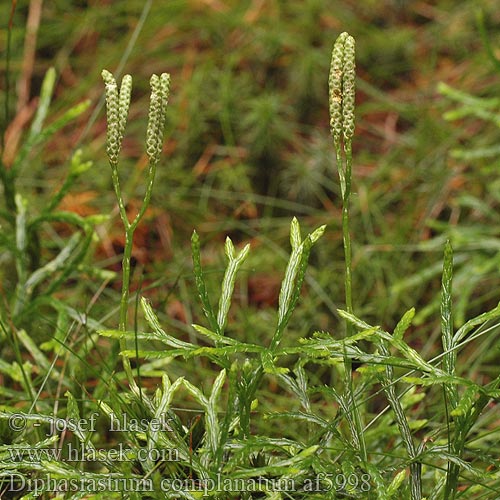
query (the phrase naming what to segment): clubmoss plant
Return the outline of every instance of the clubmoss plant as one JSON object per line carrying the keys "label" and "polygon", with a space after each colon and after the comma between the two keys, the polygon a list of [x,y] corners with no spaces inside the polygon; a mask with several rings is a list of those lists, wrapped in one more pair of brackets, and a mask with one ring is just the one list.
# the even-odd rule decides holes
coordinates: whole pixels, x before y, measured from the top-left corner
{"label": "clubmoss plant", "polygon": [[[118,161],[129,110],[132,87],[132,79],[130,75],[125,75],[122,80],[119,92],[115,78],[109,71],[103,69],[102,76],[105,83],[107,119],[107,145],[106,150],[111,168],[113,185],[117,199],[120,215],[125,231],[125,243],[122,264],[122,289],[119,316],[119,330],[124,332],[127,328],[128,302],[129,298],[131,261],[134,233],[150,202],[156,171],[162,149],[165,123],[165,117],[169,94],[170,78],[169,74],[153,75],[150,80],[151,91],[146,140],[146,150],[149,162],[146,181],[146,189],[142,203],[136,215],[130,221],[126,208],[126,202],[123,196],[121,188],[118,167]],[[124,358],[124,367],[130,383],[135,385],[128,358]],[[126,347],[122,341],[122,348]]]}
{"label": "clubmoss plant", "polygon": [[[345,266],[345,300],[347,313],[353,313],[352,296],[352,268],[351,241],[349,223],[349,217],[351,190],[352,164],[352,142],[355,126],[354,110],[355,106],[355,43],[354,38],[344,31],[338,37],[333,47],[329,77],[329,91],[330,125],[335,147],[337,168],[339,174],[342,199],[342,226]],[[352,382],[352,362],[346,355],[345,360],[345,381],[353,414],[353,421],[352,435],[363,459],[367,460],[366,450],[360,417],[355,398]],[[350,337],[353,332],[352,326],[346,321],[346,337]]]}
{"label": "clubmoss plant", "polygon": [[[444,500],[476,498],[499,499],[500,487],[498,468],[498,410],[494,403],[500,398],[500,385],[494,348],[488,363],[481,357],[469,364],[471,345],[499,328],[500,305],[458,326],[452,288],[461,290],[453,271],[457,261],[450,241],[442,240],[435,246],[444,247],[441,294],[437,294],[441,323],[439,353],[429,360],[420,346],[411,348],[412,328],[417,329],[415,308],[410,308],[390,331],[362,320],[353,313],[349,206],[350,202],[354,121],[354,39],[344,32],[334,45],[330,78],[330,109],[342,200],[342,224],[345,255],[345,309],[336,312],[346,322],[345,335],[310,330],[317,318],[303,322],[292,316],[300,301],[312,301],[315,314],[320,312],[314,287],[304,290],[310,254],[326,229],[322,225],[303,238],[297,218],[290,223],[290,250],[283,262],[283,277],[274,316],[266,308],[263,322],[252,308],[239,312],[245,300],[234,300],[235,292],[246,290],[242,278],[251,257],[249,244],[238,248],[228,236],[225,241],[226,267],[220,274],[202,269],[200,236],[194,231],[191,240],[194,292],[202,306],[192,325],[181,324],[179,331],[147,298],[137,296],[144,320],[137,314],[137,328],[131,331],[127,320],[130,280],[130,258],[135,230],[149,203],[162,145],[169,77],[153,77],[146,147],[149,163],[144,200],[137,214],[130,215],[120,184],[119,157],[126,126],[132,81],[124,76],[120,90],[111,74],[105,71],[108,120],[107,148],[115,193],[126,233],[119,329],[103,330],[106,319],[85,318],[89,337],[70,336],[76,312],[51,293],[80,268],[94,219],[55,210],[76,177],[90,167],[79,152],[72,156],[65,182],[36,215],[32,215],[31,198],[20,192],[15,182],[4,186],[7,207],[1,211],[0,243],[18,280],[0,307],[0,339],[7,343],[0,364],[4,402],[0,407],[0,491],[11,496],[80,499],[84,497],[146,499],[185,498],[303,500],[334,498]],[[61,242],[59,252],[49,262],[34,266],[32,245],[43,224],[67,222],[79,230]],[[38,347],[35,328],[19,328],[17,323],[41,307],[51,306],[58,314],[53,338]],[[99,354],[98,334],[119,340],[129,387],[121,385],[120,375],[104,356],[98,365],[93,354]],[[54,84],[52,71],[47,76],[37,117],[43,117],[47,89]],[[139,392],[128,359],[135,358],[144,386]],[[72,431],[43,436],[55,419]],[[75,481],[55,493],[46,476],[58,481]],[[64,445],[81,445],[81,456],[73,461]],[[91,414],[98,425],[79,427],[76,422],[86,423]],[[122,422],[120,433],[105,425]],[[24,481],[25,491],[7,491]],[[15,162],[30,158],[23,148]],[[33,127],[51,131],[36,118]],[[231,135],[231,121],[226,121],[224,133]],[[2,178],[13,174],[2,164]],[[126,453],[116,460],[117,445]],[[497,339],[491,333],[488,340],[494,347]],[[216,280],[218,297],[211,295]],[[359,364],[354,376],[350,365]]]}

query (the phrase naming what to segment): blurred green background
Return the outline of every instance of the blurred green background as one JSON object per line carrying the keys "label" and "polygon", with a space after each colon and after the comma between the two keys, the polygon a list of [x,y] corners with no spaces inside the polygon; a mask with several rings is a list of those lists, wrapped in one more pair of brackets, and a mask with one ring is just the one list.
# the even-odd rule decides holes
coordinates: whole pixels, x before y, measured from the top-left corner
{"label": "blurred green background", "polygon": [[[468,155],[464,152],[497,144],[499,122],[464,115],[449,121],[442,117],[457,105],[437,91],[439,81],[479,97],[498,96],[500,76],[482,40],[478,20],[482,14],[484,32],[497,56],[500,49],[500,14],[496,1],[360,1],[291,0],[77,1],[17,2],[12,28],[9,114],[0,113],[0,126],[4,132],[17,114],[32,108],[46,70],[53,65],[59,75],[52,110],[53,119],[78,101],[91,99],[90,111],[33,156],[19,183],[20,190],[41,208],[65,174],[71,152],[80,146],[95,165],[64,200],[62,208],[82,214],[113,213],[112,221],[98,227],[93,259],[101,268],[118,271],[123,242],[105,151],[102,69],[134,76],[134,91],[120,168],[131,211],[139,202],[144,191],[142,172],[146,165],[144,143],[151,73],[170,72],[172,79],[166,139],[151,207],[135,238],[133,290],[142,277],[142,293],[150,297],[164,322],[188,335],[188,325],[201,316],[191,276],[189,241],[193,228],[200,232],[206,268],[215,294],[224,269],[222,244],[227,234],[238,244],[253,244],[232,312],[241,331],[227,331],[236,337],[268,339],[288,251],[288,231],[291,218],[297,215],[305,231],[326,223],[328,232],[315,248],[302,302],[292,323],[290,336],[305,336],[318,329],[343,329],[335,309],[343,306],[343,267],[339,188],[328,118],[327,79],[333,42],[342,30],[354,35],[357,45],[357,121],[354,154],[352,225],[355,313],[369,322],[391,328],[407,308],[416,306],[415,346],[431,350],[439,328],[438,300],[443,244],[450,237],[456,251],[456,324],[496,304],[498,300],[500,239],[498,155]],[[114,324],[120,279],[105,285],[89,276],[87,280],[69,283],[63,297],[96,318]],[[40,21],[32,23],[37,33],[25,49],[28,13],[39,5]],[[29,81],[29,93],[20,110],[16,108],[16,84]],[[10,2],[3,2],[1,44],[6,47]],[[52,242],[62,236],[51,227],[41,251],[50,254]],[[2,67],[1,86],[5,91],[6,66]]]}

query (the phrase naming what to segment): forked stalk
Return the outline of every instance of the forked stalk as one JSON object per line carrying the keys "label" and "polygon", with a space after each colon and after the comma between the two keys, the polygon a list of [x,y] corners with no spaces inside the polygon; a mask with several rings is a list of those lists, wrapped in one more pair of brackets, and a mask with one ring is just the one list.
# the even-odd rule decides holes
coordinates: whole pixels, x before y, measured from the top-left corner
{"label": "forked stalk", "polygon": [[[118,159],[128,115],[132,85],[132,78],[126,74],[122,80],[119,94],[116,82],[112,74],[103,69],[102,76],[106,86],[107,136],[107,152],[112,172],[113,185],[125,234],[125,241],[122,265],[122,286],[119,316],[119,331],[126,331],[127,327],[131,266],[134,233],[150,202],[157,167],[162,149],[166,109],[169,95],[170,76],[164,73],[160,77],[153,75],[150,81],[151,93],[146,141],[146,145],[149,162],[146,190],[140,209],[131,222],[127,213],[125,200],[122,193],[118,170]],[[123,357],[123,365],[131,387],[137,388],[128,358]],[[126,349],[125,339],[120,339],[120,350]]]}

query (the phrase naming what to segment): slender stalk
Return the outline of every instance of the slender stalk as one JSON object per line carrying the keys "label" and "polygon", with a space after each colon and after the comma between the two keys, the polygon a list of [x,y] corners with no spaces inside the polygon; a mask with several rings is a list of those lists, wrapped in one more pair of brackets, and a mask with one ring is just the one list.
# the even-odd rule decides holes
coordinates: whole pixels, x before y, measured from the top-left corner
{"label": "slender stalk", "polygon": [[[150,203],[157,165],[159,161],[162,149],[165,118],[165,113],[168,101],[170,78],[168,74],[154,75],[150,79],[151,89],[151,95],[146,138],[146,146],[149,163],[146,191],[140,208],[131,223],[128,217],[119,178],[118,167],[118,159],[129,110],[132,85],[132,79],[128,74],[123,77],[119,93],[116,81],[112,74],[103,69],[102,74],[106,87],[107,135],[107,151],[111,168],[113,185],[125,234],[125,242],[122,263],[122,286],[119,313],[119,331],[126,332],[128,324],[128,305],[130,292],[131,262],[134,233]],[[131,388],[140,393],[134,378],[129,359],[124,356],[123,361],[124,370]],[[126,340],[124,336],[120,341],[120,350],[126,350]]]}
{"label": "slender stalk", "polygon": [[115,192],[116,197],[121,220],[124,226],[125,231],[129,231],[130,225],[127,215],[123,197],[121,192],[121,188],[118,173],[117,166],[112,166],[112,179],[113,185]]}
{"label": "slender stalk", "polygon": [[133,245],[133,235],[134,231],[129,228],[125,229],[125,242],[122,263],[122,286],[119,316],[119,330],[123,331],[127,330],[128,308],[129,292],[130,284],[131,264],[131,260]]}
{"label": "slender stalk", "polygon": [[[352,256],[350,230],[350,207],[351,185],[352,163],[352,150],[351,141],[344,142],[344,152],[346,157],[345,166],[344,188],[342,212],[342,226],[344,253],[345,269],[345,298],[346,310],[351,314],[353,313],[352,294]],[[359,410],[357,406],[352,374],[352,360],[346,355],[344,356],[345,378],[345,384],[354,422],[355,432],[354,437],[362,458],[367,463],[367,456],[366,445],[364,440],[363,427]],[[346,337],[352,336],[354,332],[354,328],[352,324],[346,320]]]}
{"label": "slender stalk", "polygon": [[143,202],[136,216],[130,226],[134,232],[136,228],[144,215],[147,208],[149,206],[156,173],[157,161],[150,165],[148,176],[148,180],[146,190],[144,197]]}
{"label": "slender stalk", "polygon": [[[343,198],[342,217],[342,225],[344,252],[345,268],[345,300],[347,312],[353,313],[352,296],[352,259],[351,242],[349,222],[350,214],[351,181],[352,167],[352,147],[350,141],[344,145],[344,149],[346,157],[345,182],[345,190]],[[346,336],[351,336],[353,332],[353,326],[350,322],[346,321]]]}
{"label": "slender stalk", "polygon": [[[125,244],[122,262],[122,286],[119,316],[119,330],[123,332],[127,330],[129,292],[130,288],[130,277],[131,271],[130,267],[133,245],[133,234],[135,228],[131,228],[129,224],[125,231]],[[130,387],[134,389],[140,394],[141,394],[136,383],[131,366],[130,361],[127,357],[123,356],[122,360],[125,373],[129,382]],[[120,348],[122,351],[126,349],[126,338],[120,338]]]}
{"label": "slender stalk", "polygon": [[[350,232],[349,228],[352,164],[352,140],[354,132],[355,82],[355,41],[349,34],[344,32],[337,39],[333,47],[329,79],[329,94],[330,124],[336,153],[337,169],[339,174],[342,200],[342,228],[345,266],[345,301],[347,312],[353,314],[352,295],[352,256]],[[352,376],[352,361],[344,352],[344,359],[346,398],[349,402],[353,420],[352,437],[363,461],[367,462],[367,455],[360,413],[357,406]],[[350,337],[353,333],[353,327],[350,322],[346,320],[346,337]]]}
{"label": "slender stalk", "polygon": [[[119,190],[117,194],[121,217],[125,228],[125,242],[122,263],[122,286],[119,313],[119,331],[126,331],[128,323],[128,307],[130,292],[131,266],[131,260],[133,248],[133,240],[135,231],[147,208],[150,201],[156,168],[154,164],[150,169],[148,181],[147,191],[140,209],[132,223],[130,223],[126,214],[124,203]],[[129,381],[132,387],[136,387],[136,385],[129,359],[123,356],[123,365]],[[120,339],[120,350],[126,350],[126,338]]]}
{"label": "slender stalk", "polygon": [[[146,193],[139,211],[131,223],[129,220],[126,211],[117,174],[113,175],[113,180],[117,197],[121,217],[125,231],[125,242],[122,261],[122,285],[119,312],[119,331],[126,331],[128,324],[128,307],[130,292],[131,266],[131,262],[133,246],[134,233],[150,202],[156,169],[156,163],[150,166]],[[123,364],[130,386],[138,390],[131,367],[129,358],[123,357]],[[120,339],[120,350],[126,350],[126,338]],[[114,174],[117,169],[113,169]]]}

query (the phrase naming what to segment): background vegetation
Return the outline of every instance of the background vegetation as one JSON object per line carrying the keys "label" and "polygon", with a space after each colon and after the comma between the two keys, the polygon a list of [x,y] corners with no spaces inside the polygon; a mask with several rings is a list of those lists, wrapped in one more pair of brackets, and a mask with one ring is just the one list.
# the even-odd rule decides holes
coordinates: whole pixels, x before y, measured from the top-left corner
{"label": "background vegetation", "polygon": [[[181,340],[197,342],[190,324],[203,322],[192,271],[189,242],[194,228],[199,233],[209,294],[216,295],[224,272],[223,243],[228,234],[237,247],[250,242],[252,249],[240,273],[226,335],[240,341],[268,344],[288,255],[290,219],[296,215],[308,232],[325,223],[328,229],[313,251],[301,299],[282,343],[286,346],[321,329],[341,338],[345,327],[336,309],[343,308],[343,265],[340,192],[329,126],[327,78],[332,44],[340,32],[349,31],[357,41],[357,105],[354,150],[352,212],[354,313],[365,321],[391,331],[410,306],[418,311],[405,339],[426,360],[440,352],[440,290],[444,243],[449,238],[455,251],[454,328],[497,304],[500,279],[498,136],[500,14],[495,1],[337,1],[307,0],[67,2],[19,2],[11,18],[8,1],[0,7],[2,20],[11,19],[9,65],[2,68],[0,128],[4,135],[2,164],[8,169],[21,154],[48,68],[55,68],[54,94],[47,123],[54,124],[74,105],[90,99],[88,108],[26,154],[16,176],[17,191],[30,203],[26,271],[55,259],[75,233],[82,251],[77,260],[57,269],[57,278],[47,271],[35,285],[36,305],[21,303],[16,294],[19,272],[9,251],[1,255],[3,359],[39,363],[28,389],[4,366],[4,396],[9,402],[25,399],[27,389],[35,395],[53,360],[57,369],[71,371],[65,384],[41,385],[55,401],[68,389],[78,398],[98,398],[106,389],[100,369],[114,371],[108,340],[94,334],[99,329],[117,327],[120,290],[120,265],[124,244],[105,151],[102,69],[134,76],[131,112],[122,151],[120,173],[131,214],[143,197],[146,157],[144,149],[150,74],[169,72],[172,78],[164,147],[150,207],[136,233],[132,264],[132,310],[137,289],[150,300],[164,329]],[[465,348],[456,373],[482,384],[498,375],[497,324],[493,330]],[[189,364],[175,360],[150,362],[144,366],[142,386],[155,388],[164,369],[172,380],[184,375],[194,384],[208,389],[213,382],[212,363],[200,358]],[[263,412],[286,407],[283,388],[266,379]],[[96,234],[79,219],[45,219],[47,205],[61,191],[60,210],[88,219]],[[81,362],[68,364],[55,358],[54,331],[64,332],[64,341]],[[9,321],[28,334],[20,345],[8,342]],[[335,370],[321,369],[316,380],[334,387],[338,375]],[[493,432],[498,422],[492,407],[482,427]],[[2,243],[8,240],[9,216],[2,207]],[[379,397],[367,402],[370,415],[381,411]],[[432,393],[424,408],[432,408],[441,395]],[[3,29],[0,42],[7,54],[8,30]],[[71,171],[71,188],[59,190]],[[130,325],[143,323],[140,312]],[[300,434],[304,425],[296,422],[294,432]],[[431,426],[420,432],[431,437]],[[416,419],[423,407],[414,407]]]}

